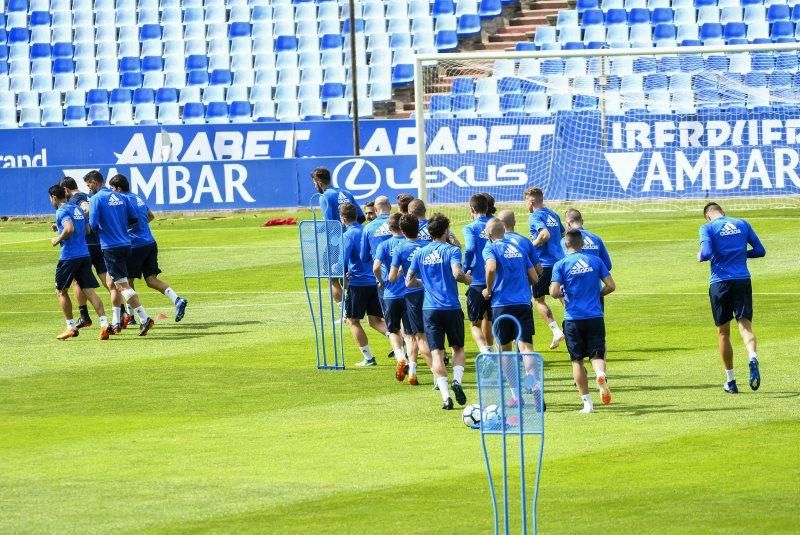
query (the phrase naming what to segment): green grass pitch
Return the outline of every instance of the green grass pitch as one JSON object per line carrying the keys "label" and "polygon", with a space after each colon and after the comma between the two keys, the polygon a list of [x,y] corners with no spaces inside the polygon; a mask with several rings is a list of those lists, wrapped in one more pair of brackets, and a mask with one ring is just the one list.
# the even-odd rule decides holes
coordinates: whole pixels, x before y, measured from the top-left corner
{"label": "green grass pitch", "polygon": [[[380,367],[321,373],[314,368],[313,341],[299,267],[297,227],[260,228],[264,213],[210,219],[168,218],[154,222],[165,280],[190,302],[185,322],[161,321],[144,340],[129,332],[100,343],[97,325],[66,343],[54,339],[64,326],[51,288],[57,253],[48,243],[49,223],[0,222],[0,532],[215,531],[389,533],[487,533],[491,528],[491,513],[478,433],[462,425],[459,411],[443,412],[426,369],[419,374],[423,384],[416,388],[395,382],[386,339],[372,336]],[[750,262],[754,280],[755,322],[764,379],[760,392],[747,389],[746,362],[739,339],[734,345],[741,395],[722,393],[723,375],[707,298],[708,265],[696,263],[698,213],[586,214],[587,226],[604,237],[612,254],[618,291],[606,299],[612,404],[587,417],[577,412],[581,402],[571,382],[566,350],[546,351],[547,329],[538,316],[536,346],[545,355],[547,400],[546,441],[539,515],[542,532],[792,532],[800,526],[800,464],[797,460],[800,425],[798,373],[800,274],[796,242],[800,234],[800,209],[738,212],[751,221],[767,246],[767,258]],[[172,311],[170,302],[158,293],[142,289],[143,304],[153,313]],[[468,342],[467,396],[474,403],[474,344]],[[349,335],[345,346],[349,365],[359,358]]]}

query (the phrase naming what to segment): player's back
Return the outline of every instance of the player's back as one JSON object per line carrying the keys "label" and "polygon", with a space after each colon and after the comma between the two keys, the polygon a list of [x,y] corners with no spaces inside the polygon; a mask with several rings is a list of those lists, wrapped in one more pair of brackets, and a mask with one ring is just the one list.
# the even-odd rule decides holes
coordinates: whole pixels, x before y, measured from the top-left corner
{"label": "player's back", "polygon": [[514,243],[521,252],[528,257],[534,267],[541,262],[535,248],[529,238],[513,231],[506,231],[505,238]]}
{"label": "player's back", "polygon": [[[405,239],[398,245],[394,251],[392,266],[399,267],[401,276],[399,278],[404,284],[405,275],[409,272],[414,256],[422,249],[423,245],[419,240],[411,240]],[[407,288],[405,293],[411,293],[424,291],[424,288]]]}
{"label": "player's back", "polygon": [[406,292],[405,280],[401,276],[393,283],[388,280],[388,275],[392,265],[393,257],[398,251],[401,244],[406,241],[404,237],[392,236],[390,238],[380,243],[377,247],[375,255],[375,260],[381,260],[381,271],[384,282],[384,299],[398,299],[404,297]]}
{"label": "player's back", "polygon": [[482,253],[482,260],[495,260],[496,266],[496,276],[494,285],[492,289],[492,307],[525,304],[530,304],[531,296],[531,288],[528,276],[528,269],[534,266],[530,260],[509,237],[489,243]]}
{"label": "player's back", "polygon": [[[581,251],[582,253],[600,258],[605,264],[608,270],[612,270],[612,263],[603,240],[597,235],[582,227],[578,229],[581,233],[583,239],[583,243]],[[567,253],[565,238],[562,238],[560,242],[563,253],[566,255]]]}
{"label": "player's back", "polygon": [[422,246],[428,245],[432,242],[432,238],[427,228],[428,224],[428,219],[419,219],[419,227],[418,240]]}
{"label": "player's back", "polygon": [[552,266],[560,259],[565,256],[560,244],[560,239],[564,231],[564,228],[559,216],[551,209],[544,207],[540,207],[533,212],[529,218],[529,224],[531,237],[536,238],[541,229],[547,229],[551,237],[542,245],[536,247],[541,262],[544,267],[548,267]]}
{"label": "player's back", "polygon": [[85,213],[79,206],[68,203],[63,203],[56,212],[56,221],[57,229],[60,234],[63,230],[65,221],[70,220],[73,226],[74,231],[69,237],[61,242],[60,259],[65,260],[89,256],[89,252],[85,236],[86,222]]}
{"label": "player's back", "polygon": [[126,195],[133,206],[138,218],[137,224],[129,229],[129,234],[131,241],[131,247],[135,248],[150,244],[155,242],[152,232],[149,225],[149,210],[144,200],[139,196],[129,191]]}
{"label": "player's back", "polygon": [[380,214],[377,218],[364,226],[363,229],[361,251],[363,261],[371,261],[375,258],[375,254],[379,245],[384,241],[393,237],[388,224],[388,216],[385,214]]}
{"label": "player's back", "polygon": [[343,237],[345,267],[346,271],[349,276],[349,286],[370,286],[376,284],[375,278],[370,265],[362,260],[360,254],[360,246],[363,230],[360,224],[354,223],[346,228]]}
{"label": "player's back", "polygon": [[90,198],[90,221],[94,229],[99,230],[99,237],[101,245],[104,249],[123,247],[129,247],[131,242],[128,233],[129,215],[135,212],[130,208],[128,199],[125,195],[108,189],[102,188]]}
{"label": "player's back", "polygon": [[358,206],[352,193],[347,190],[333,187],[328,187],[319,197],[320,206],[323,216],[326,220],[339,221],[339,206],[350,202],[356,206],[359,216],[363,216],[363,214]]}
{"label": "player's back", "polygon": [[748,250],[748,244],[758,240],[749,223],[745,220],[722,216],[701,227],[700,236],[701,241],[708,241],[711,246],[711,283],[726,280],[750,279],[750,274],[747,266]]}
{"label": "player's back", "polygon": [[[85,193],[80,191],[75,193],[69,198],[68,203],[75,205],[82,208],[83,202],[90,203],[90,197]],[[98,236],[92,229],[85,235],[85,240],[88,245],[99,245]]]}
{"label": "player's back", "polygon": [[452,265],[461,261],[461,250],[447,243],[437,242],[432,242],[418,250],[412,261],[411,270],[415,271],[422,282],[425,292],[423,308],[429,310],[460,309],[461,305],[459,299],[456,280],[452,272]]}
{"label": "player's back", "polygon": [[553,268],[553,282],[557,282],[562,285],[564,293],[565,312],[564,319],[569,320],[587,319],[604,316],[600,299],[601,281],[610,274],[603,262],[598,257],[576,252],[568,255],[556,263]]}
{"label": "player's back", "polygon": [[482,286],[486,284],[485,273],[485,267],[482,254],[485,247],[489,240],[485,230],[488,222],[492,216],[480,216],[464,227],[465,247],[465,271],[470,271],[473,279],[472,286]]}

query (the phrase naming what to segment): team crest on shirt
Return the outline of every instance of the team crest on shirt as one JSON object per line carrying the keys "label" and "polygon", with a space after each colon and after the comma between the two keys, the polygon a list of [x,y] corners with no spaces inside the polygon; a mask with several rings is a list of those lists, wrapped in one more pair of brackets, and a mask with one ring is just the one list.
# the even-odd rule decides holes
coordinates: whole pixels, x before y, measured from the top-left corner
{"label": "team crest on shirt", "polygon": [[443,263],[443,259],[437,250],[434,250],[422,260],[423,265],[434,265]]}
{"label": "team crest on shirt", "polygon": [[741,230],[737,228],[734,224],[730,222],[726,222],[722,228],[719,234],[721,236],[729,236],[739,234],[741,234]]}
{"label": "team crest on shirt", "polygon": [[548,214],[546,220],[546,225],[549,227],[558,227],[559,225],[558,221],[551,215]]}
{"label": "team crest on shirt", "polygon": [[377,228],[373,234],[374,237],[379,237],[384,236],[391,235],[391,232],[387,223],[384,223]]}
{"label": "team crest on shirt", "polygon": [[84,219],[84,215],[83,210],[76,206],[73,211],[72,217],[76,220],[82,220]]}
{"label": "team crest on shirt", "polygon": [[575,275],[581,274],[588,273],[593,271],[593,269],[585,260],[581,258],[576,263],[570,270],[570,274]]}
{"label": "team crest on shirt", "polygon": [[597,244],[588,236],[584,236],[583,245],[583,249],[592,250],[597,250],[598,248]]}
{"label": "team crest on shirt", "polygon": [[509,245],[506,249],[504,253],[504,258],[510,259],[511,258],[522,258],[523,256],[513,245]]}
{"label": "team crest on shirt", "polygon": [[118,206],[123,204],[123,200],[122,202],[116,195],[112,193],[109,197],[108,204],[108,206]]}

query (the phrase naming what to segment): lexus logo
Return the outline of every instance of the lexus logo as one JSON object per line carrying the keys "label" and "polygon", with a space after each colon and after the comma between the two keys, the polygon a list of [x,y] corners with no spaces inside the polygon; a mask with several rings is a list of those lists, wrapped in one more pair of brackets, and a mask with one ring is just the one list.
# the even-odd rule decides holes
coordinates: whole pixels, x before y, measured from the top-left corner
{"label": "lexus logo", "polygon": [[334,187],[347,189],[353,194],[356,199],[363,199],[372,197],[378,190],[381,185],[381,173],[377,166],[371,161],[359,158],[353,158],[342,161],[333,169],[332,178]]}

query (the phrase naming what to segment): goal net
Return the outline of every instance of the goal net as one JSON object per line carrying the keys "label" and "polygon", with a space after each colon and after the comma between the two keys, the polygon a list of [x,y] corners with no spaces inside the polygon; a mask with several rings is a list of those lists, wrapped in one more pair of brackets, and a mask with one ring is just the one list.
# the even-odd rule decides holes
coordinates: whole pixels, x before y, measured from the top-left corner
{"label": "goal net", "polygon": [[530,52],[437,54],[416,58],[416,119],[419,139],[427,140],[417,148],[419,194],[434,207],[460,220],[468,217],[464,204],[474,192],[490,192],[499,204],[521,202],[524,188],[541,187],[549,203],[588,204],[603,210],[675,210],[695,207],[712,198],[737,209],[800,205],[800,79],[797,43],[781,44],[639,49],[569,50]]}

